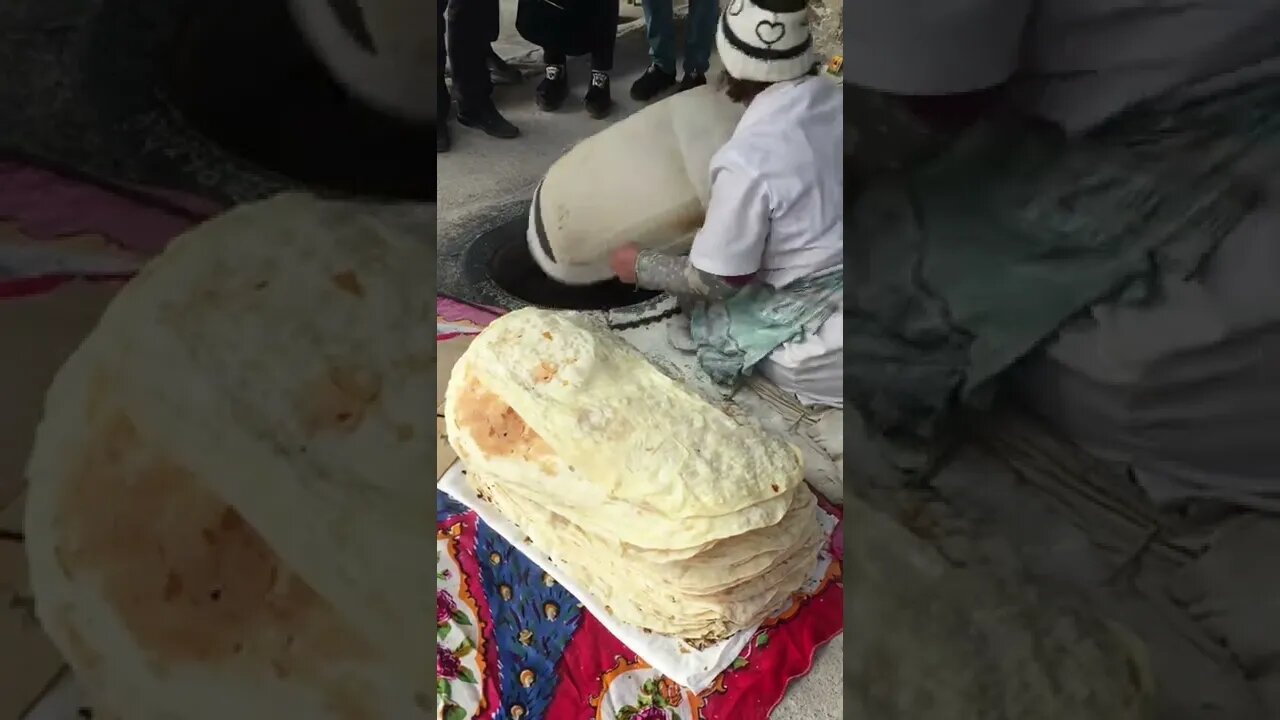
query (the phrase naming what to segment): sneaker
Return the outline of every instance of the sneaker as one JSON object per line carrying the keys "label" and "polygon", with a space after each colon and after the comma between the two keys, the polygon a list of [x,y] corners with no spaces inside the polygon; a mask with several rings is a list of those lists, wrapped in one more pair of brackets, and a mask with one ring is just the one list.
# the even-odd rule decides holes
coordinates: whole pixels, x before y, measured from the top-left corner
{"label": "sneaker", "polygon": [[594,119],[602,119],[610,113],[612,106],[609,75],[605,72],[593,70],[591,74],[591,82],[584,99],[584,105],[588,114]]}
{"label": "sneaker", "polygon": [[436,122],[437,148],[437,153],[444,153],[449,151],[451,147],[451,138],[446,119],[440,118]]}
{"label": "sneaker", "polygon": [[457,114],[457,120],[459,124],[469,128],[478,129],[493,137],[501,139],[511,139],[519,136],[519,129],[504,118],[494,106],[490,106],[471,111],[465,111],[460,108]]}
{"label": "sneaker", "polygon": [[539,83],[535,91],[535,97],[538,107],[545,111],[554,111],[560,107],[568,95],[568,79],[565,65],[546,65],[543,79]]}
{"label": "sneaker", "polygon": [[520,71],[514,68],[502,58],[490,47],[486,60],[491,80],[494,85],[515,85],[523,82],[523,76]]}
{"label": "sneaker", "polygon": [[648,102],[675,85],[675,73],[668,73],[655,64],[651,64],[647,70],[634,82],[630,89],[631,98],[640,102]]}
{"label": "sneaker", "polygon": [[677,92],[683,92],[707,84],[707,80],[704,73],[692,73],[686,72],[680,81]]}

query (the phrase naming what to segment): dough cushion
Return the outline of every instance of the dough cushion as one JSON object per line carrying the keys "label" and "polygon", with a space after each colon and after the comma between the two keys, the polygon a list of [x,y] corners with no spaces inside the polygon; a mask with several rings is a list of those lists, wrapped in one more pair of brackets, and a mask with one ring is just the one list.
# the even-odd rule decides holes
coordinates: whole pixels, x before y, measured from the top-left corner
{"label": "dough cushion", "polygon": [[422,92],[421,88],[434,81],[430,76],[434,69],[438,15],[435,9],[418,0],[360,0],[356,8],[359,20],[371,41],[372,48],[368,49],[354,39],[345,26],[341,13],[325,0],[289,0],[288,5],[299,30],[331,73],[349,92],[380,110],[417,122],[434,122],[439,111],[436,98]]}
{"label": "dough cushion", "polygon": [[181,236],[118,295],[94,331],[62,368],[49,392],[28,472],[27,546],[39,618],[101,708],[132,720],[303,717],[325,720],[427,717],[429,694],[426,637],[431,580],[426,565],[434,529],[429,516],[433,295],[421,275],[433,266],[427,247],[347,205],[289,194],[234,210]]}
{"label": "dough cushion", "polygon": [[756,426],[728,416],[652,366],[639,352],[583,315],[526,308],[499,318],[481,333],[454,367],[446,393],[445,421],[450,443],[465,464],[470,485],[525,531],[533,544],[561,563],[621,620],[656,632],[694,639],[717,639],[754,625],[787,600],[811,574],[822,539],[813,493],[801,482],[803,469],[797,449]]}
{"label": "dough cushion", "polygon": [[536,191],[526,237],[534,257],[549,276],[568,284],[585,284],[611,279],[607,262],[608,253],[624,244],[633,242],[641,247],[686,253],[695,231],[701,226],[710,193],[710,158],[730,137],[744,110],[715,88],[704,86],[665,98],[578,144],[553,164]]}

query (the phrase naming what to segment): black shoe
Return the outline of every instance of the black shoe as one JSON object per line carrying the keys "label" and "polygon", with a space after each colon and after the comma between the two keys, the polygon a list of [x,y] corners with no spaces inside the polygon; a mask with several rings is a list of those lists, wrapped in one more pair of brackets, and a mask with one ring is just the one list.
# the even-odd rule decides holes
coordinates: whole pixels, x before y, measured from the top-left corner
{"label": "black shoe", "polygon": [[465,111],[460,108],[457,114],[457,120],[459,124],[471,128],[478,129],[493,137],[501,139],[511,139],[519,136],[519,129],[504,118],[495,107],[490,106],[474,111]]}
{"label": "black shoe", "polygon": [[437,153],[444,153],[449,151],[451,147],[451,137],[446,120],[442,118],[437,120],[436,130],[437,138]]}
{"label": "black shoe", "polygon": [[609,75],[605,72],[593,70],[591,74],[591,82],[584,98],[584,105],[587,112],[592,118],[601,119],[605,117],[610,113],[613,103],[611,97]]}
{"label": "black shoe", "polygon": [[683,92],[707,84],[707,80],[704,73],[690,73],[686,72],[680,82],[677,92]]}
{"label": "black shoe", "polygon": [[675,73],[668,73],[656,65],[651,65],[633,84],[630,89],[631,98],[640,102],[648,102],[675,85]]}
{"label": "black shoe", "polygon": [[523,82],[523,75],[504,60],[491,47],[486,60],[491,80],[494,85],[515,85]]}
{"label": "black shoe", "polygon": [[545,66],[544,77],[539,83],[535,90],[535,100],[539,108],[545,111],[554,111],[562,105],[568,94],[568,82],[566,65],[551,65]]}

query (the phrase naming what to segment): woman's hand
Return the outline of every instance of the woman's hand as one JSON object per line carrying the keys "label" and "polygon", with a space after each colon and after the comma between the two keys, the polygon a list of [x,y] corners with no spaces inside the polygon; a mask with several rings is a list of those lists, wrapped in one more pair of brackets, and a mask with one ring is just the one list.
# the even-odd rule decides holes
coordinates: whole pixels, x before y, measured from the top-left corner
{"label": "woman's hand", "polygon": [[636,273],[636,267],[639,249],[636,245],[628,244],[613,251],[610,256],[610,268],[620,281],[633,285],[637,282]]}

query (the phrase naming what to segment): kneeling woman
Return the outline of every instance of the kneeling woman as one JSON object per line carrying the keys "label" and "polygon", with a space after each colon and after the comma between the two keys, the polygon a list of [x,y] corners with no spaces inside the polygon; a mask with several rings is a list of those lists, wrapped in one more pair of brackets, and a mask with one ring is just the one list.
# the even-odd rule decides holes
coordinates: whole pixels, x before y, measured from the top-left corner
{"label": "kneeling woman", "polygon": [[689,256],[678,257],[627,246],[612,253],[611,266],[620,279],[648,289],[667,291],[681,298],[690,313],[690,331],[702,366],[718,383],[733,384],[756,371],[806,404],[843,408],[843,97],[837,84],[818,76],[803,0],[735,0],[721,18],[716,47],[725,66],[725,93],[747,108],[731,139],[712,157],[711,194],[704,224],[695,237]]}

